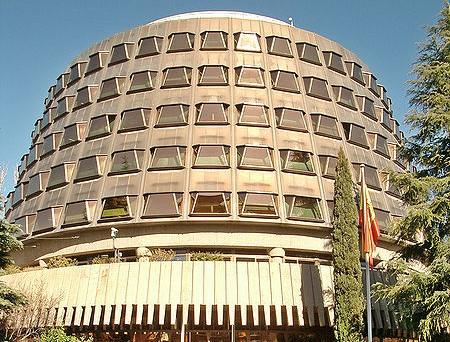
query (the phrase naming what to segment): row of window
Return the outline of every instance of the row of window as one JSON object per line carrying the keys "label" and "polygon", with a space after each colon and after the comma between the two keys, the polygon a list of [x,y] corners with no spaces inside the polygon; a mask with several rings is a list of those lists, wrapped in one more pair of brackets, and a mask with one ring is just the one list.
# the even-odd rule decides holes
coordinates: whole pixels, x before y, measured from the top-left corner
{"label": "row of window", "polygon": [[[391,101],[387,98],[385,88],[376,84],[376,78],[371,74],[363,73],[360,65],[354,62],[344,61],[341,55],[331,51],[323,51],[323,57],[328,68],[345,75],[348,73],[352,79],[364,85],[367,84],[369,88],[375,95],[380,97],[389,110]],[[52,98],[57,96],[65,87],[73,84],[81,78],[84,72],[88,74],[102,68],[106,65],[107,51],[100,51],[90,56],[89,62],[78,62],[71,67],[69,73],[62,74],[57,80],[56,86],[50,89],[49,96],[46,103],[50,104]],[[201,50],[228,50],[228,34],[220,31],[209,31],[201,33]],[[245,32],[234,33],[234,49],[240,51],[261,52],[260,37],[257,33]],[[195,37],[194,33],[182,32],[169,35],[169,42],[167,52],[183,52],[193,50]],[[137,58],[160,54],[162,50],[163,37],[152,36],[141,39],[138,44]],[[290,39],[282,37],[272,36],[267,38],[268,53],[286,57],[293,57]],[[124,62],[130,59],[134,48],[134,43],[123,43],[113,46],[108,66]],[[305,42],[295,44],[300,59],[317,65],[322,65],[319,57],[318,46]]]}
{"label": "row of window", "polygon": [[[232,211],[231,192],[190,192],[189,216],[230,216]],[[278,206],[278,195],[270,193],[261,193],[243,192],[238,194],[239,215],[243,217],[259,217],[276,218],[280,216]],[[183,193],[152,193],[144,196],[144,205],[141,218],[149,218],[178,217],[182,215]],[[319,198],[285,195],[284,201],[287,218],[294,220],[323,221]],[[117,196],[103,199],[101,213],[99,219],[101,221],[129,219],[136,215],[137,196]],[[37,215],[29,215],[18,219],[14,222],[21,225],[24,231],[42,232],[57,227],[61,216],[63,207],[51,207],[37,212]],[[97,202],[93,200],[88,200],[67,204],[62,226],[88,224],[93,221]]]}

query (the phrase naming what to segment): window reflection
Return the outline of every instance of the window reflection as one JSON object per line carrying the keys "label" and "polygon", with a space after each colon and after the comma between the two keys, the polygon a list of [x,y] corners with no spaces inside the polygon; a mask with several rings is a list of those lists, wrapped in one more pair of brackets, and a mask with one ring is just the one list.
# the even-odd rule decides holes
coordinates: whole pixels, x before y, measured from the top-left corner
{"label": "window reflection", "polygon": [[186,148],[178,146],[169,146],[165,147],[154,147],[151,151],[152,156],[150,164],[150,169],[174,169],[183,168],[185,164],[185,154]]}
{"label": "window reflection", "polygon": [[190,215],[192,216],[213,215],[217,216],[230,215],[230,192],[196,192],[191,194],[191,210]]}
{"label": "window reflection", "polygon": [[273,217],[277,217],[278,215],[277,209],[276,200],[277,195],[265,193],[238,193],[239,203],[239,215],[244,216],[250,216]]}
{"label": "window reflection", "polygon": [[227,33],[219,31],[206,31],[208,32],[203,32],[201,35],[201,49],[204,50],[226,50],[228,46],[227,39],[228,36]]}

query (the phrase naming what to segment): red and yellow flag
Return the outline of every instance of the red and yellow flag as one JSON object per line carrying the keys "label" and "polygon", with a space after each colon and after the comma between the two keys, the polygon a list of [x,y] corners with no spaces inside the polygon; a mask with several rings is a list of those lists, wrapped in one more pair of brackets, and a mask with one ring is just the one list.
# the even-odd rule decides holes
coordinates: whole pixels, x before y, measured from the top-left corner
{"label": "red and yellow flag", "polygon": [[376,247],[378,240],[380,236],[380,230],[377,222],[375,216],[375,212],[370,198],[369,191],[365,182],[364,172],[363,174],[361,184],[360,200],[359,209],[359,224],[361,228],[362,234],[362,251],[369,254],[369,261],[370,267],[373,267],[373,261],[372,254]]}

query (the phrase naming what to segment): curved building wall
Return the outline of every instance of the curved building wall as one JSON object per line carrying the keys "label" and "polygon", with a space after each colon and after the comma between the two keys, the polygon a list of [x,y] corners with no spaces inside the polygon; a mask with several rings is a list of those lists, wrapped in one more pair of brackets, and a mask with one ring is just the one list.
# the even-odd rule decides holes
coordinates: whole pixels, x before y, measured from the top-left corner
{"label": "curved building wall", "polygon": [[[354,168],[354,180],[358,183],[360,166],[364,164],[367,181],[382,229],[386,230],[388,221],[403,214],[395,192],[382,172],[387,169],[405,170],[395,151],[403,141],[386,90],[358,57],[334,41],[271,19],[250,15],[223,13],[202,13],[170,17],[120,33],[93,46],[76,58],[58,78],[56,85],[50,88],[43,115],[36,123],[29,152],[22,157],[17,187],[8,197],[7,218],[23,226],[25,244],[40,248],[26,248],[22,254],[23,262],[54,254],[72,255],[111,250],[108,227],[120,228],[119,246],[126,249],[142,246],[189,248],[209,247],[244,249],[282,247],[292,252],[327,253],[330,248],[328,242],[332,206],[334,165],[339,148],[343,148]],[[387,239],[381,246],[387,250],[393,248]]]}

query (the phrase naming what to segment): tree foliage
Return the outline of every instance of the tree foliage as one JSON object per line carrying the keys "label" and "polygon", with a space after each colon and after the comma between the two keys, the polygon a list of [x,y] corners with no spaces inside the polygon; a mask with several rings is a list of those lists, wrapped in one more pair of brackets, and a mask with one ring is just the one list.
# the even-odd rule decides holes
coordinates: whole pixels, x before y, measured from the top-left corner
{"label": "tree foliage", "polygon": [[362,288],[362,278],[360,262],[359,242],[356,205],[354,197],[352,179],[348,161],[342,149],[340,149],[336,171],[336,177],[334,191],[333,228],[332,237],[334,276],[335,298],[335,323],[334,327],[336,340],[340,342],[350,342],[363,340],[361,333],[363,324],[363,318],[364,302]]}
{"label": "tree foliage", "polygon": [[94,340],[91,337],[89,338],[80,337],[69,335],[68,336],[64,330],[64,329],[57,327],[59,328],[51,328],[44,331],[43,331],[39,337],[39,341],[42,342],[90,342]]}
{"label": "tree foliage", "polygon": [[[393,231],[400,239],[411,241],[402,249],[400,257],[396,258],[388,265],[388,269],[395,275],[397,282],[389,286],[377,284],[375,288],[377,296],[386,299],[398,308],[401,319],[409,327],[417,332],[424,341],[436,341],[450,339],[446,331],[450,323],[450,157],[450,5],[446,2],[437,23],[428,29],[427,41],[421,46],[418,59],[413,69],[414,80],[410,81],[410,100],[411,110],[405,120],[414,130],[412,137],[407,140],[402,150],[403,156],[416,167],[417,171],[407,174],[392,173],[392,179],[400,191],[403,201],[408,209],[407,214],[394,224]],[[420,265],[414,265],[413,260],[420,261]]]}

